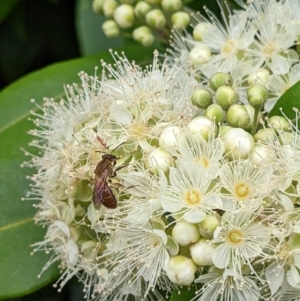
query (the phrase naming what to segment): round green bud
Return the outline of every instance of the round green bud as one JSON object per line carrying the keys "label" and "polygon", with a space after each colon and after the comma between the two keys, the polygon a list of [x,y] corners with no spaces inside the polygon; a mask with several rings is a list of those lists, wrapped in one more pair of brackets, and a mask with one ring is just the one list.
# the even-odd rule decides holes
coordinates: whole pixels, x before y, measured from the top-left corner
{"label": "round green bud", "polygon": [[162,9],[166,12],[168,12],[172,13],[178,11],[182,8],[182,1],[180,0],[162,0],[161,5]]}
{"label": "round green bud", "polygon": [[120,3],[125,4],[132,5],[137,1],[135,0],[120,0]]}
{"label": "round green bud", "polygon": [[194,28],[193,32],[193,36],[196,41],[201,41],[203,40],[203,36],[209,31],[212,26],[210,23],[204,22],[199,22]]}
{"label": "round green bud", "polygon": [[114,18],[116,22],[121,28],[125,29],[129,28],[133,25],[135,18],[134,11],[133,7],[127,4],[123,4],[116,8],[115,12],[114,13]]}
{"label": "round green bud", "polygon": [[217,103],[225,110],[226,110],[231,106],[239,101],[239,96],[238,94],[232,87],[228,86],[221,86],[217,89],[215,97]]}
{"label": "round green bud", "polygon": [[116,9],[119,5],[118,1],[114,0],[106,0],[103,5],[103,12],[106,17],[109,18],[113,17],[114,13]]}
{"label": "round green bud", "polygon": [[223,125],[219,126],[219,136],[222,137],[231,129],[232,129],[232,127],[227,125]]}
{"label": "round green bud", "polygon": [[141,19],[144,19],[146,15],[150,10],[151,12],[151,6],[148,4],[142,1],[137,3],[134,9],[134,11],[137,17]]}
{"label": "round green bud", "polygon": [[179,12],[177,12],[172,15],[171,20],[173,28],[179,31],[181,31],[188,27],[188,26],[190,22],[190,16],[188,13],[181,11]]}
{"label": "round green bud", "polygon": [[217,213],[213,213],[215,214],[207,214],[205,218],[198,224],[199,231],[202,237],[203,236],[205,238],[212,238],[215,230],[219,225],[221,220],[220,215]]}
{"label": "round green bud", "polygon": [[[248,113],[248,115],[250,118],[250,122],[247,127],[243,128],[246,130],[250,130],[252,129],[254,124],[254,120],[255,110],[253,106],[249,105],[244,105],[244,106]],[[257,124],[258,125],[260,121],[263,117],[262,112],[259,111],[258,113]]]}
{"label": "round green bud", "polygon": [[145,17],[146,21],[147,24],[152,27],[158,29],[162,29],[165,27],[166,23],[166,19],[163,13],[160,9],[154,9],[147,13]]}
{"label": "round green bud", "polygon": [[210,61],[212,56],[210,49],[205,45],[203,44],[201,44],[196,46],[190,51],[189,55],[189,59],[193,65],[200,66]]}
{"label": "round green bud", "polygon": [[283,118],[285,117],[277,116],[273,116],[269,118],[269,125],[274,129],[278,130],[289,131],[290,129],[290,124],[287,119]]}
{"label": "round green bud", "polygon": [[260,85],[252,85],[247,91],[247,98],[250,104],[255,108],[261,108],[264,104],[266,101],[268,97],[268,91],[264,86]]}
{"label": "round green bud", "polygon": [[161,2],[161,0],[145,0],[145,2],[151,5],[159,5]]}
{"label": "round green bud", "polygon": [[138,28],[136,28],[133,32],[133,39],[140,43],[141,44],[145,47],[147,47],[151,46],[154,41],[154,37],[150,28],[146,26],[142,26]]}
{"label": "round green bud", "polygon": [[218,72],[213,75],[209,82],[211,88],[215,91],[217,91],[218,88],[222,86],[232,86],[233,82],[233,80],[230,74],[222,73],[223,72]]}
{"label": "round green bud", "polygon": [[272,141],[275,137],[275,131],[269,128],[263,128],[259,130],[258,130],[256,134],[253,136],[256,143],[257,142],[266,142],[270,140],[271,139]]}
{"label": "round green bud", "polygon": [[102,29],[105,35],[110,38],[114,38],[119,36],[120,32],[119,26],[117,25],[115,21],[112,20],[108,20],[104,22],[102,26]]}
{"label": "round green bud", "polygon": [[234,104],[236,105],[233,105],[228,109],[226,119],[229,125],[231,126],[245,129],[248,128],[249,124],[251,123],[251,119],[249,115],[247,110],[244,105]]}
{"label": "round green bud", "polygon": [[254,73],[248,76],[248,84],[251,85],[259,84],[260,85],[266,85],[269,81],[270,74],[268,70],[266,69],[260,69]]}
{"label": "round green bud", "polygon": [[105,0],[94,0],[92,4],[93,11],[98,14],[102,14],[103,12],[103,7]]}
{"label": "round green bud", "polygon": [[213,102],[213,98],[211,92],[208,90],[204,88],[197,88],[193,93],[191,98],[192,104],[200,108],[205,109]]}
{"label": "round green bud", "polygon": [[220,123],[224,121],[226,117],[226,113],[225,112],[220,105],[216,104],[211,104],[210,106],[206,108],[205,113],[205,117],[206,117],[211,120],[215,122],[216,124]]}

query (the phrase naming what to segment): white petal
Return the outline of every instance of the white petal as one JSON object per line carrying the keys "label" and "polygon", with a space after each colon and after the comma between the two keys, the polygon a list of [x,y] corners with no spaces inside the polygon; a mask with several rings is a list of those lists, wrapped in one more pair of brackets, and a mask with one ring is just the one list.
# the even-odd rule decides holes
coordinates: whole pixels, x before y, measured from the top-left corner
{"label": "white petal", "polygon": [[200,222],[205,218],[206,214],[201,210],[197,208],[194,208],[188,211],[188,212],[183,215],[185,216],[183,216],[186,221],[192,223],[196,223]]}
{"label": "white petal", "polygon": [[286,275],[287,276],[287,280],[288,282],[291,286],[295,286],[299,284],[300,280],[299,272],[298,271],[296,267],[292,265],[291,265],[289,270]]}
{"label": "white petal", "polygon": [[285,74],[289,72],[289,64],[287,60],[283,57],[280,55],[276,54],[272,56],[272,61],[270,65],[270,68],[274,74]]}
{"label": "white petal", "polygon": [[284,270],[282,267],[278,269],[278,264],[279,263],[275,262],[268,266],[265,272],[265,276],[267,281],[268,281],[269,285],[272,295],[275,294],[281,285],[283,281],[284,275]]}
{"label": "white petal", "polygon": [[212,260],[216,267],[221,269],[227,267],[229,258],[230,256],[230,249],[224,244],[223,244],[219,246],[213,251],[212,258]]}

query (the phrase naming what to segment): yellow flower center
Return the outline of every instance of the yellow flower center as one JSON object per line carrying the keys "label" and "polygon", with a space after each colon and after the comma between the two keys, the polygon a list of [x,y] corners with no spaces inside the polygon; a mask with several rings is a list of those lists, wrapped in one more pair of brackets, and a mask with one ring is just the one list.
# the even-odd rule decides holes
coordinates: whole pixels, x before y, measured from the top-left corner
{"label": "yellow flower center", "polygon": [[199,163],[200,164],[204,167],[206,168],[210,166],[210,162],[209,159],[208,159],[204,157],[199,157],[195,158],[195,163]]}
{"label": "yellow flower center", "polygon": [[266,45],[265,46],[263,49],[263,53],[268,57],[273,53],[275,49],[275,45],[272,43],[270,43]]}
{"label": "yellow flower center", "polygon": [[247,199],[249,197],[251,190],[249,186],[245,183],[243,181],[242,183],[238,183],[234,188],[234,193],[237,198],[241,200]]}
{"label": "yellow flower center", "polygon": [[238,245],[242,243],[244,237],[243,232],[237,229],[232,229],[227,233],[226,238],[227,242],[234,245]]}
{"label": "yellow flower center", "polygon": [[129,127],[128,131],[129,135],[139,140],[144,138],[146,137],[149,131],[149,129],[145,124],[141,123],[134,123]]}
{"label": "yellow flower center", "polygon": [[228,40],[224,43],[224,44],[222,48],[222,54],[227,55],[228,55],[232,54],[236,52],[236,48],[233,41],[230,39]]}
{"label": "yellow flower center", "polygon": [[185,192],[185,200],[186,204],[192,206],[196,206],[201,203],[201,195],[198,190],[193,189]]}

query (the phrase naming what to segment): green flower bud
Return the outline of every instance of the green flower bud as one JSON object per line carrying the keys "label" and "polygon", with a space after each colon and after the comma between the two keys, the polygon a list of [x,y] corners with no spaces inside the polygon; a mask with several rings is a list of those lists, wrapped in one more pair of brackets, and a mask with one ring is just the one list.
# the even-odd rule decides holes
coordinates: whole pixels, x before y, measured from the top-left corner
{"label": "green flower bud", "polygon": [[138,18],[143,19],[144,19],[146,15],[150,10],[151,12],[151,6],[148,4],[142,1],[143,2],[138,2],[135,7],[134,10],[135,13]]}
{"label": "green flower bud", "polygon": [[189,128],[193,134],[200,135],[206,140],[208,140],[216,128],[213,122],[207,118],[203,116],[198,116],[194,118],[188,125]]}
{"label": "green flower bud", "polygon": [[251,85],[259,84],[260,85],[266,85],[269,81],[270,74],[268,70],[266,69],[259,69],[259,70],[252,74],[248,76],[248,84]]}
{"label": "green flower bud", "polygon": [[211,104],[210,106],[206,108],[205,113],[205,117],[206,117],[211,120],[215,122],[216,124],[220,123],[224,121],[226,117],[226,113],[225,112],[220,105],[216,104]]}
{"label": "green flower bud", "polygon": [[288,121],[288,120],[283,117],[279,116],[273,116],[269,118],[269,123],[270,127],[271,127],[277,130],[289,131],[290,129],[290,125]]}
{"label": "green flower bud", "polygon": [[114,38],[119,36],[120,32],[119,26],[117,24],[114,20],[108,20],[104,22],[102,26],[102,29],[105,35],[110,38]]}
{"label": "green flower bud", "polygon": [[154,9],[147,13],[145,18],[148,25],[149,25],[154,28],[158,29],[162,29],[164,28],[166,24],[166,20],[164,15],[162,11],[159,9]]}
{"label": "green flower bud", "polygon": [[92,4],[93,11],[98,14],[102,14],[103,12],[103,8],[104,2],[107,0],[94,0]]}
{"label": "green flower bud", "polygon": [[255,108],[261,108],[264,104],[267,99],[268,95],[268,91],[264,86],[260,85],[254,85],[250,87],[247,92],[247,98],[250,104]]}
{"label": "green flower bud", "polygon": [[254,136],[253,135],[255,142],[266,142],[270,140],[271,139],[272,141],[275,137],[275,131],[269,128],[264,128],[259,130],[258,131]]}
{"label": "green flower bud", "polygon": [[103,12],[106,17],[109,18],[113,17],[114,13],[116,9],[119,5],[119,3],[115,0],[106,0],[103,5]]}
{"label": "green flower bud", "polygon": [[182,246],[186,246],[192,243],[197,242],[200,238],[200,234],[198,228],[196,224],[192,224],[184,220],[181,220],[177,222],[172,231],[172,236],[177,243]]}
{"label": "green flower bud", "polygon": [[209,31],[212,26],[210,23],[203,22],[199,22],[195,27],[193,31],[193,36],[196,41],[202,41],[204,35]]}
{"label": "green flower bud", "polygon": [[212,238],[215,230],[219,225],[221,220],[220,215],[217,213],[213,214],[207,214],[205,218],[198,224],[199,231],[201,235],[205,238]]}
{"label": "green flower bud", "polygon": [[210,91],[204,88],[197,88],[193,93],[191,98],[192,104],[200,108],[205,109],[210,105],[212,104],[213,100],[212,95]]}
{"label": "green flower bud", "polygon": [[230,160],[239,158],[240,159],[246,159],[249,155],[254,145],[254,140],[252,136],[241,128],[232,128],[227,131],[222,137],[223,140],[225,145],[225,153]]}
{"label": "green flower bud", "polygon": [[159,148],[154,149],[148,156],[145,161],[145,166],[151,173],[158,174],[160,170],[164,172],[165,173],[169,171],[169,167],[171,166],[173,162],[173,158],[171,154],[163,148],[159,146]]}
{"label": "green flower bud", "polygon": [[[252,129],[254,124],[254,120],[255,110],[253,106],[249,105],[244,105],[244,106],[248,113],[248,115],[250,118],[250,123],[243,129],[247,130],[251,130]],[[263,117],[262,112],[259,111],[258,114],[257,125],[258,125],[260,121]]]}
{"label": "green flower bud", "polygon": [[166,269],[166,272],[169,279],[174,283],[178,285],[189,285],[194,281],[195,275],[197,268],[196,264],[194,263],[192,259],[186,257],[181,255],[176,255],[178,256],[171,257]]}
{"label": "green flower bud", "polygon": [[216,101],[223,109],[227,110],[231,105],[236,104],[239,100],[239,96],[238,94],[232,87],[228,86],[222,86],[218,88],[215,95]]}
{"label": "green flower bud", "polygon": [[189,58],[192,64],[198,66],[202,65],[210,61],[212,56],[211,53],[210,49],[205,45],[203,44],[201,44],[196,46],[190,51],[189,56]]}
{"label": "green flower bud", "polygon": [[135,19],[134,10],[132,6],[125,4],[123,4],[116,9],[114,13],[114,18],[116,22],[121,28],[125,29],[130,28],[133,24]]}
{"label": "green flower bud", "polygon": [[226,117],[228,124],[234,127],[243,128],[243,129],[248,128],[249,124],[251,123],[251,119],[249,115],[247,110],[244,105],[240,105],[236,104],[237,105],[233,105],[228,109],[227,113],[227,117]]}
{"label": "green flower bud", "polygon": [[145,0],[145,2],[151,5],[157,5],[161,3],[161,0]]}
{"label": "green flower bud", "polygon": [[225,73],[219,72],[213,75],[209,82],[211,88],[215,91],[220,87],[223,86],[232,86],[233,80],[231,76],[231,75]]}
{"label": "green flower bud", "polygon": [[188,13],[180,11],[181,12],[177,12],[172,15],[171,20],[173,28],[179,31],[181,31],[188,27],[188,26],[190,22],[190,16]]}
{"label": "green flower bud", "polygon": [[219,126],[219,136],[222,137],[226,134],[226,132],[230,130],[231,129],[233,128],[231,126],[223,125],[221,126]]}
{"label": "green flower bud", "polygon": [[141,44],[145,47],[147,47],[151,46],[154,41],[154,37],[150,28],[146,26],[141,26],[133,31],[133,36],[134,40],[135,40]]}
{"label": "green flower bud", "polygon": [[212,254],[215,248],[214,244],[209,243],[206,238],[202,238],[196,243],[190,246],[190,250],[192,258],[195,263],[200,266],[212,265],[213,264],[212,259]]}
{"label": "green flower bud", "polygon": [[178,11],[182,8],[182,1],[180,0],[162,0],[161,5],[162,9],[166,12],[170,12],[172,13]]}

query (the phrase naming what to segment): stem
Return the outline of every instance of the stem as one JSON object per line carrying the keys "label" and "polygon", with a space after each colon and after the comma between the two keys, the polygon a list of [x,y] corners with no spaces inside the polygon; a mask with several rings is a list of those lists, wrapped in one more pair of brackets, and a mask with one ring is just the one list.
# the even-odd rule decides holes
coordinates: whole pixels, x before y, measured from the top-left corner
{"label": "stem", "polygon": [[254,119],[253,123],[254,122],[251,134],[252,134],[252,136],[256,133],[258,121],[258,118],[260,110],[261,107],[254,107],[255,110],[254,115]]}

